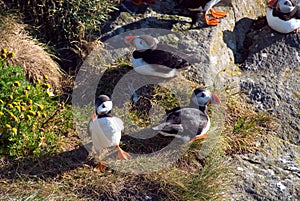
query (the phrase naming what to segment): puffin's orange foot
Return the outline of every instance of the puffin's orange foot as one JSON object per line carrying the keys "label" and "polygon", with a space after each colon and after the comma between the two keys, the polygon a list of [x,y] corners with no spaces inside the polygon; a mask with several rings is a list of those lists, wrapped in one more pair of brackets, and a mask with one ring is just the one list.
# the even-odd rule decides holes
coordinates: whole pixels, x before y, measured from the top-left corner
{"label": "puffin's orange foot", "polygon": [[220,11],[215,11],[212,9],[210,9],[211,15],[215,18],[222,18],[226,16],[228,14],[226,12]]}
{"label": "puffin's orange foot", "polygon": [[103,161],[99,162],[99,164],[92,170],[95,172],[104,172],[108,166],[108,164],[106,162]]}
{"label": "puffin's orange foot", "polygon": [[203,139],[207,137],[207,134],[203,134],[198,136],[197,136],[193,138],[189,141],[191,143],[196,140]]}
{"label": "puffin's orange foot", "polygon": [[205,16],[205,21],[207,25],[211,26],[215,26],[219,24],[219,21],[217,19],[213,18],[206,18]]}
{"label": "puffin's orange foot", "polygon": [[117,147],[118,151],[118,155],[117,156],[119,160],[127,160],[131,158],[131,157],[128,153],[124,151],[118,146]]}
{"label": "puffin's orange foot", "polygon": [[292,32],[295,33],[299,33],[299,31],[300,33],[299,28],[296,29]]}

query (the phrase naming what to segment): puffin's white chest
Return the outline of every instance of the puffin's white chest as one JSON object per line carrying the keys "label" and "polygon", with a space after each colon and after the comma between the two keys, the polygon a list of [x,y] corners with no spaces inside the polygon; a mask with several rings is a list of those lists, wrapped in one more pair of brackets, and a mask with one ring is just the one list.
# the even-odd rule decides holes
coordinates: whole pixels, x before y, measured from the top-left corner
{"label": "puffin's white chest", "polygon": [[145,62],[142,58],[138,58],[138,59],[133,58],[132,60],[132,64],[135,71],[140,74],[144,75],[157,76],[157,77],[170,78],[175,77],[177,74],[177,69],[172,69],[162,65],[153,64],[149,64]]}
{"label": "puffin's white chest", "polygon": [[205,6],[204,10],[207,11],[213,7],[215,5],[221,1],[222,0],[212,0],[208,2]]}
{"label": "puffin's white chest", "polygon": [[208,134],[207,133],[210,128],[211,122],[210,123],[210,119],[207,115],[208,121],[207,119],[207,124],[206,125],[201,132],[202,133],[197,136],[200,136],[204,134]]}
{"label": "puffin's white chest", "polygon": [[89,127],[92,137],[93,146],[97,152],[104,148],[119,145],[119,144],[121,137],[121,132],[124,128],[122,120],[116,117],[109,117],[107,118],[100,118],[90,123]]}
{"label": "puffin's white chest", "polygon": [[266,16],[268,24],[272,29],[281,33],[289,33],[299,28],[300,28],[300,19],[297,19],[293,18],[287,21],[285,21],[281,19],[278,17],[274,17],[272,13],[273,13],[273,10],[271,8],[267,8],[267,12]]}

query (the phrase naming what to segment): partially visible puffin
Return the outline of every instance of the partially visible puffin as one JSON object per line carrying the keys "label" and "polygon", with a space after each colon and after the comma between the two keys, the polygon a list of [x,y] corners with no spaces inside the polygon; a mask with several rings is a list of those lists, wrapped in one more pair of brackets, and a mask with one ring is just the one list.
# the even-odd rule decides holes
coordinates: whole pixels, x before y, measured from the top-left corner
{"label": "partially visible puffin", "polygon": [[132,64],[135,71],[140,74],[147,75],[156,76],[154,77],[171,78],[177,76],[178,72],[182,70],[187,70],[190,66],[189,62],[182,57],[177,49],[166,45],[162,45],[157,43],[156,39],[151,36],[147,35],[143,35],[139,36],[127,36],[125,39],[125,43],[136,48],[132,55],[133,56],[132,60]]}
{"label": "partially visible puffin", "polygon": [[189,107],[182,107],[184,108],[177,107],[167,112],[167,116],[165,122],[159,125],[151,128],[158,131],[163,135],[168,136],[173,136],[181,139],[187,142],[191,142],[195,140],[205,138],[207,137],[206,133],[207,133],[210,127],[210,119],[207,112],[207,104],[220,104],[220,100],[218,96],[206,89],[202,88],[198,88],[194,90],[190,105]]}
{"label": "partially visible puffin", "polygon": [[[95,99],[95,109],[92,115],[92,120],[89,125],[89,130],[92,136],[92,142],[95,150],[97,154],[97,160],[99,160],[100,152],[102,149],[114,146],[118,149],[118,159],[122,160],[126,160],[130,158],[130,155],[121,149],[119,145],[121,137],[121,132],[125,129],[122,120],[117,117],[113,116],[111,112],[113,106],[112,102],[108,96],[104,95],[101,95]],[[93,169],[97,172],[105,170],[107,166],[107,162],[100,161],[98,165]]]}
{"label": "partially visible puffin", "polygon": [[[200,21],[200,8],[201,6],[203,10],[204,8],[204,19],[206,24],[212,26],[218,25],[219,23],[218,18],[222,18],[226,16],[227,15],[226,12],[220,11],[216,11],[211,8],[222,0],[183,0],[180,4],[175,7],[175,8],[188,9],[191,11],[192,25]],[[211,13],[212,17],[213,18],[208,18],[207,16],[209,12]]]}
{"label": "partially visible puffin", "polygon": [[276,31],[283,33],[298,32],[300,27],[300,7],[299,2],[298,4],[296,0],[271,0],[266,4],[268,5],[267,10],[266,18],[269,26]]}

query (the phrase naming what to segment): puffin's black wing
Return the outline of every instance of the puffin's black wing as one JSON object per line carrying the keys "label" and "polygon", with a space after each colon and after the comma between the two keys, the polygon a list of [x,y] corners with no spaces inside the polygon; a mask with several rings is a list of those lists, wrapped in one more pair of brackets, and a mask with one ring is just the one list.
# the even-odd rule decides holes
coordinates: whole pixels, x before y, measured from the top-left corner
{"label": "puffin's black wing", "polygon": [[190,65],[188,61],[181,57],[173,51],[168,51],[164,49],[160,49],[156,48],[157,49],[149,49],[145,51],[137,51],[137,50],[133,52],[133,56],[135,59],[140,58],[141,58],[146,62],[149,64],[156,64],[165,66],[173,69],[176,68],[176,69],[185,68]]}
{"label": "puffin's black wing", "polygon": [[297,10],[294,16],[293,17],[297,19],[300,19],[300,3],[298,3],[296,8]]}
{"label": "puffin's black wing", "polygon": [[177,109],[169,113],[166,119],[166,123],[160,124],[164,127],[160,130],[171,134],[176,134],[179,132],[190,133],[192,138],[193,137],[201,133],[201,132],[206,126],[208,122],[208,119],[206,115],[201,111],[197,109],[193,108],[177,108]]}

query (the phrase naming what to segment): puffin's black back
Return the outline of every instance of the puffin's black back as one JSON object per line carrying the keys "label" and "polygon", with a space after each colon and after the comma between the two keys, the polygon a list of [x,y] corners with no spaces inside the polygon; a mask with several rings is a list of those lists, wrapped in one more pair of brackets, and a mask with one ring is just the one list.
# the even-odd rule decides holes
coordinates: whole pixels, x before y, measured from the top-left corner
{"label": "puffin's black back", "polygon": [[145,51],[137,51],[137,50],[133,52],[133,56],[135,59],[140,58],[141,58],[146,62],[149,64],[155,64],[162,65],[166,66],[170,68],[175,68],[177,69],[184,68],[191,65],[188,61],[181,57],[183,54],[176,49],[166,45],[163,45],[159,44],[156,49],[149,49]]}

